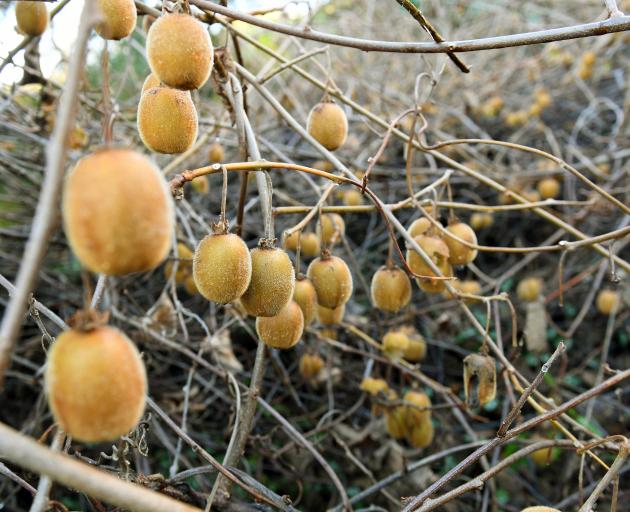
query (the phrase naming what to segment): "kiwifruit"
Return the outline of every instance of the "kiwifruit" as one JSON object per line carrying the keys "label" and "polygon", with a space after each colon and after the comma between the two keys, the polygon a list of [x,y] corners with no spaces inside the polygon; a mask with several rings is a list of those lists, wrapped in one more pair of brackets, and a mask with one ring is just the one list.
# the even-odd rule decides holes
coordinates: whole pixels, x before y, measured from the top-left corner
{"label": "kiwifruit", "polygon": [[199,89],[207,80],[212,69],[214,54],[211,40],[207,30],[201,23],[192,16],[181,13],[173,13],[160,16],[150,27],[146,40],[147,56],[151,70],[164,84],[170,87],[185,90]]}
{"label": "kiwifruit", "polygon": [[378,395],[378,394],[386,391],[390,388],[387,383],[384,379],[378,378],[367,377],[362,380],[360,385],[360,389],[374,396]]}
{"label": "kiwifruit", "polygon": [[535,277],[530,277],[522,280],[518,283],[517,288],[517,295],[520,299],[524,301],[531,302],[536,301],[541,294],[542,293],[543,285],[542,279]]}
{"label": "kiwifruit", "polygon": [[220,163],[224,161],[225,157],[225,152],[223,147],[219,142],[214,142],[210,147],[208,151],[208,160],[213,163]]}
{"label": "kiwifruit", "polygon": [[582,57],[581,61],[584,65],[588,66],[592,66],[596,63],[597,56],[595,52],[591,50],[590,50],[586,52],[582,55]]}
{"label": "kiwifruit", "polygon": [[398,406],[385,412],[386,424],[386,432],[394,439],[402,439],[406,437],[407,431],[405,420],[405,410],[403,406]]}
{"label": "kiwifruit", "polygon": [[523,511],[520,512],[563,512],[558,509],[550,507],[544,506],[531,506],[521,510]]}
{"label": "kiwifruit", "polygon": [[169,251],[174,225],[174,210],[171,195],[163,176],[155,165],[144,156],[130,149],[103,149],[81,159],[69,174],[64,185],[62,207],[65,232],[74,253],[83,266],[92,272],[110,275],[120,275],[153,269],[165,259]]}
{"label": "kiwifruit", "polygon": [[278,248],[269,248],[263,246],[255,248],[251,251],[252,271],[250,285],[241,297],[241,302],[246,311],[253,316],[272,317],[278,314],[283,307],[290,301],[294,290],[295,277],[292,263],[286,252]]}
{"label": "kiwifruit", "polygon": [[144,82],[143,83],[141,90],[141,94],[143,94],[147,91],[154,88],[158,87],[162,87],[162,85],[160,81],[156,76],[155,74],[151,73],[146,77],[146,78]]}
{"label": "kiwifruit", "polygon": [[323,325],[334,325],[338,324],[342,321],[345,311],[345,304],[340,305],[336,308],[327,308],[322,306],[318,304],[316,309],[318,321]]}
{"label": "kiwifruit", "polygon": [[199,292],[196,283],[194,279],[194,276],[190,275],[188,275],[185,280],[184,283],[184,288],[187,293],[192,296],[197,295]]}
{"label": "kiwifruit", "polygon": [[418,333],[416,337],[412,337],[408,335],[409,341],[407,348],[403,350],[403,358],[411,362],[417,362],[421,361],[425,358],[426,354],[426,343],[422,337]]}
{"label": "kiwifruit", "polygon": [[471,227],[476,231],[488,228],[492,226],[494,222],[494,215],[491,213],[482,213],[476,212],[471,215],[470,222]]}
{"label": "kiwifruit", "polygon": [[323,368],[325,364],[323,360],[318,354],[312,354],[304,353],[300,359],[299,364],[299,370],[302,376],[307,380],[312,379],[318,375]]}
{"label": "kiwifruit", "polygon": [[15,7],[16,20],[19,30],[25,34],[32,37],[40,36],[47,28],[49,20],[49,14],[45,4],[40,1],[18,1]]}
{"label": "kiwifruit", "polygon": [[334,166],[330,161],[324,160],[317,160],[311,164],[311,167],[325,172],[331,172],[334,170]]}
{"label": "kiwifruit", "polygon": [[530,190],[522,190],[521,194],[527,201],[532,202],[539,202],[541,199],[541,197],[537,190],[533,190],[529,189]]}
{"label": "kiwifruit", "polygon": [[300,243],[301,251],[301,255],[305,258],[310,259],[315,257],[319,255],[321,249],[319,237],[313,232],[302,233]]}
{"label": "kiwifruit", "polygon": [[404,332],[397,330],[391,330],[386,333],[383,338],[383,350],[388,353],[394,355],[401,355],[408,348],[409,344],[409,338]]}
{"label": "kiwifruit", "polygon": [[330,101],[325,101],[314,106],[310,112],[308,117],[307,124],[308,133],[327,149],[333,151],[341,147],[346,141],[348,129],[348,124],[346,116],[342,108]]}
{"label": "kiwifruit", "polygon": [[423,235],[431,228],[432,224],[430,220],[426,217],[420,217],[413,222],[408,228],[408,232],[410,236],[415,237],[421,235]]}
{"label": "kiwifruit", "polygon": [[342,217],[339,214],[333,213],[322,215],[321,220],[317,225],[317,232],[324,244],[329,245],[334,241],[338,241],[345,234],[345,223]]}
{"label": "kiwifruit", "polygon": [[[452,282],[451,281],[451,286],[457,291],[464,294],[475,295],[479,295],[481,292],[481,286],[479,282],[475,280],[457,280]],[[454,297],[447,288],[443,292],[444,297],[450,300],[454,298]],[[464,298],[464,301],[468,303],[474,302],[475,299],[469,298]]]}
{"label": "kiwifruit", "polygon": [[413,448],[425,448],[431,445],[434,435],[434,428],[431,420],[429,419],[419,423],[419,424],[408,430],[407,439]]}
{"label": "kiwifruit", "polygon": [[556,179],[552,177],[548,177],[540,181],[537,185],[537,189],[542,199],[553,199],[557,197],[560,191],[560,183]]}
{"label": "kiwifruit", "polygon": [[344,205],[349,206],[361,206],[364,202],[363,194],[358,190],[354,189],[350,189],[345,191],[343,197],[343,201]]}
{"label": "kiwifruit", "polygon": [[293,295],[293,299],[300,307],[303,313],[305,326],[308,326],[313,320],[315,316],[317,305],[317,295],[314,287],[311,281],[303,275],[299,275],[296,280]]}
{"label": "kiwifruit", "polygon": [[619,293],[611,289],[604,289],[599,292],[596,301],[596,305],[599,312],[605,315],[609,316],[614,313],[618,312],[621,302]]}
{"label": "kiwifruit", "polygon": [[394,267],[382,266],[374,275],[371,282],[371,296],[374,307],[386,311],[397,312],[409,303],[411,299],[411,282],[406,272],[398,267]]}
{"label": "kiwifruit", "polygon": [[211,234],[202,239],[195,251],[193,262],[193,276],[200,294],[207,299],[222,304],[226,304],[240,298],[248,288],[252,275],[252,261],[248,247],[237,234]]}
{"label": "kiwifruit", "polygon": [[182,153],[192,146],[196,139],[198,127],[197,114],[192,98],[188,92],[166,87],[157,87],[148,90],[142,95],[138,106],[137,117],[137,123],[140,136],[144,144],[153,151],[167,154]]}
{"label": "kiwifruit", "polygon": [[[184,244],[180,242],[177,245],[176,252],[178,260],[177,263],[177,269],[175,273],[175,280],[177,284],[184,284],[188,276],[190,276],[192,271],[192,264],[193,252]],[[173,271],[174,265],[174,261],[168,261],[165,266],[164,269],[166,279],[170,279]]]}
{"label": "kiwifruit", "polygon": [[[546,466],[552,463],[557,460],[560,454],[560,450],[554,447],[550,446],[548,447],[539,449],[531,453],[530,456],[534,462],[537,466],[542,467]],[[541,440],[542,436],[538,439]]]}
{"label": "kiwifruit", "polygon": [[313,284],[317,293],[318,304],[329,309],[333,309],[347,302],[351,295],[353,290],[353,279],[347,264],[340,258],[336,256],[322,256],[312,261],[308,268],[307,273]]}
{"label": "kiwifruit", "polygon": [[95,27],[95,31],[104,39],[109,40],[120,40],[130,35],[135,28],[137,20],[137,12],[134,0],[97,0],[97,4],[100,12],[101,19]]}
{"label": "kiwifruit", "polygon": [[297,250],[299,240],[300,242],[301,235],[301,231],[293,231],[290,235],[283,237],[283,247],[287,250],[294,252],[298,251]]}
{"label": "kiwifruit", "polygon": [[[444,240],[449,249],[449,260],[452,265],[464,265],[472,262],[476,258],[478,251],[452,238],[445,234]],[[469,225],[462,222],[458,222],[449,225],[446,230],[459,238],[473,245],[477,245],[477,238],[474,231]]]}
{"label": "kiwifruit", "polygon": [[204,175],[195,178],[191,181],[191,185],[194,190],[198,193],[202,195],[207,195],[210,189],[210,185],[208,177]]}
{"label": "kiwifruit", "polygon": [[[443,275],[449,277],[453,275],[453,271],[448,259],[449,255],[449,248],[443,240],[437,237],[425,235],[421,235],[413,239],[427,254]],[[413,249],[409,248],[406,256],[407,262],[412,271],[417,274],[428,277],[435,276],[435,274],[423,259]],[[422,290],[432,293],[440,293],[445,287],[443,280],[421,279],[416,280]]]}
{"label": "kiwifruit", "polygon": [[430,419],[431,415],[431,400],[425,393],[417,391],[409,391],[404,395],[403,400],[409,404],[404,406],[405,416],[404,416],[406,424],[409,428],[413,428],[421,423]]}
{"label": "kiwifruit", "polygon": [[88,331],[69,330],[62,333],[48,352],[45,379],[48,401],[55,420],[66,433],[76,440],[89,443],[113,440],[127,433],[135,427],[143,414],[147,389],[145,368],[137,349],[123,333],[113,327],[99,327]]}
{"label": "kiwifruit", "polygon": [[297,344],[303,334],[304,322],[302,311],[296,302],[290,300],[279,312],[276,316],[268,317],[259,316],[256,320],[256,331],[261,340],[269,347],[281,349],[287,349],[292,347]]}

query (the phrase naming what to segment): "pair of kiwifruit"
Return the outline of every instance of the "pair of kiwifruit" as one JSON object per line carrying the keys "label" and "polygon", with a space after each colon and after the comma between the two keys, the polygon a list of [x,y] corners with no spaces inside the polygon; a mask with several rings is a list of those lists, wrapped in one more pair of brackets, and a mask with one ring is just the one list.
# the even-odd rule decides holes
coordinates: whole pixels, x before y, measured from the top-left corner
{"label": "pair of kiwifruit", "polygon": [[418,362],[424,359],[426,355],[426,343],[424,339],[413,326],[404,326],[388,331],[383,338],[382,349],[389,356],[395,358],[403,358],[411,362]]}
{"label": "pair of kiwifruit", "polygon": [[425,393],[418,391],[409,391],[403,396],[404,405],[398,405],[385,411],[386,430],[395,439],[406,439],[410,445],[416,448],[425,448],[432,443],[434,435],[434,430],[431,418],[431,400]]}
{"label": "pair of kiwifruit", "polygon": [[351,272],[343,259],[329,254],[328,251],[324,251],[321,256],[312,261],[308,268],[306,277],[301,276],[298,281],[302,283],[296,300],[308,303],[307,310],[315,312],[320,323],[324,325],[334,325],[340,323],[345,312],[345,306],[352,294],[353,288],[353,280]]}

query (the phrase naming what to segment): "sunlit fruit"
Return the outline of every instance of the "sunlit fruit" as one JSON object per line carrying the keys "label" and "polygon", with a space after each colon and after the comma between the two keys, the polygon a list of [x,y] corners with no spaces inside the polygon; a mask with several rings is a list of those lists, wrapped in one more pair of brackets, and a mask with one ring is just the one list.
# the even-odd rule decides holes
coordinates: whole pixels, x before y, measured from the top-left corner
{"label": "sunlit fruit", "polygon": [[317,225],[317,231],[324,244],[328,245],[339,240],[345,234],[345,223],[343,219],[339,214],[332,213],[322,215],[320,222]]}
{"label": "sunlit fruit", "polygon": [[412,289],[410,280],[406,272],[398,267],[392,267],[382,266],[374,275],[371,282],[371,295],[373,306],[384,311],[397,312],[410,302]]}
{"label": "sunlit fruit", "polygon": [[314,319],[317,307],[317,295],[311,280],[300,274],[296,279],[294,288],[293,299],[300,307],[303,313],[305,326],[308,326]]}
{"label": "sunlit fruit", "polygon": [[141,89],[141,94],[142,94],[149,90],[157,87],[161,87],[162,85],[160,81],[156,76],[155,74],[151,73],[146,77],[146,78]]}
{"label": "sunlit fruit", "polygon": [[15,11],[17,24],[20,31],[29,36],[38,37],[46,30],[49,20],[49,15],[45,3],[38,1],[20,1],[16,2]]}
{"label": "sunlit fruit", "polygon": [[401,356],[404,351],[408,348],[409,344],[409,339],[405,333],[401,331],[397,330],[392,330],[387,332],[383,338],[383,350],[388,354],[394,356]]}
{"label": "sunlit fruit", "polygon": [[472,229],[476,231],[488,228],[492,226],[494,222],[494,215],[491,213],[482,213],[476,212],[471,215],[470,222]]}
{"label": "sunlit fruit", "polygon": [[291,300],[286,305],[282,307],[277,315],[269,317],[265,317],[259,316],[256,320],[256,331],[261,340],[269,347],[281,349],[287,349],[293,347],[300,339],[302,335],[304,326],[304,321],[302,311],[297,303]]}
{"label": "sunlit fruit", "polygon": [[413,222],[408,229],[408,232],[410,236],[414,237],[425,234],[431,227],[432,225],[431,221],[426,217],[420,217]]}
{"label": "sunlit fruit", "polygon": [[199,89],[207,80],[212,69],[214,54],[209,34],[205,26],[192,16],[182,13],[162,14],[151,26],[146,39],[147,56],[152,72],[168,87],[185,90]]}
{"label": "sunlit fruit", "polygon": [[552,177],[548,177],[540,181],[537,185],[537,190],[540,195],[541,199],[551,199],[555,198],[559,195],[560,189],[560,183],[556,179]]}
{"label": "sunlit fruit", "polygon": [[[449,249],[449,260],[452,265],[465,265],[472,262],[476,258],[478,251],[452,238],[445,234],[444,240]],[[469,225],[462,222],[451,224],[446,228],[448,232],[470,244],[477,245],[477,238],[475,232]]]}
{"label": "sunlit fruit", "polygon": [[307,270],[307,275],[314,285],[317,294],[318,302],[321,306],[328,308],[333,309],[347,302],[351,295],[353,290],[353,279],[347,264],[340,258],[336,256],[323,256],[312,261]]}
{"label": "sunlit fruit", "polygon": [[597,308],[600,313],[608,316],[614,313],[618,312],[620,305],[621,301],[619,293],[613,290],[609,289],[604,289],[599,292],[596,301]]}
{"label": "sunlit fruit", "polygon": [[236,234],[210,234],[203,239],[196,248],[193,261],[193,274],[199,293],[207,299],[222,304],[226,304],[240,298],[248,288],[252,275],[252,261],[248,247],[242,239]]}
{"label": "sunlit fruit", "polygon": [[335,308],[328,308],[318,305],[316,309],[318,321],[323,325],[334,325],[338,324],[342,321],[345,311],[345,303]]}
{"label": "sunlit fruit", "polygon": [[430,419],[429,419],[408,430],[407,438],[410,444],[415,448],[425,448],[431,445],[434,437],[434,428]]}
{"label": "sunlit fruit", "polygon": [[163,176],[155,165],[143,155],[128,149],[105,149],[82,158],[68,176],[64,185],[62,208],[65,232],[74,253],[82,265],[92,272],[110,275],[120,275],[153,269],[165,259],[170,247],[174,224],[174,210],[171,195]]}
{"label": "sunlit fruit", "polygon": [[521,280],[517,286],[517,295],[521,300],[529,302],[536,301],[541,294],[543,287],[543,283],[541,279],[536,277],[529,277]]}
{"label": "sunlit fruit", "polygon": [[249,287],[241,297],[241,302],[246,311],[252,316],[272,317],[280,313],[281,309],[290,301],[294,290],[295,277],[292,263],[287,253],[279,248],[271,248],[262,246],[255,248],[251,251],[252,271]]}
{"label": "sunlit fruit", "polygon": [[135,4],[133,0],[97,0],[97,4],[100,12],[101,20],[95,25],[95,31],[103,38],[107,40],[120,40],[130,35],[135,28],[137,20],[137,13]]}
{"label": "sunlit fruit", "polygon": [[129,432],[137,425],[144,411],[147,383],[144,365],[134,344],[120,331],[111,327],[99,327],[88,331],[70,330],[63,332],[57,339],[48,353],[45,377],[46,389],[51,410],[56,421],[67,434],[76,440],[90,443],[113,440]]}
{"label": "sunlit fruit", "polygon": [[167,87],[157,87],[148,90],[142,94],[137,111],[137,123],[140,136],[144,144],[153,151],[167,154],[182,153],[192,146],[197,137],[198,125],[196,109],[189,93]]}
{"label": "sunlit fruit", "polygon": [[208,151],[208,160],[213,163],[220,163],[224,161],[225,157],[225,152],[223,147],[220,143],[214,142],[210,147]]}
{"label": "sunlit fruit", "polygon": [[[452,268],[449,262],[449,248],[443,240],[437,237],[423,235],[413,238],[444,276],[450,277],[453,273]],[[409,266],[413,272],[419,275],[427,277],[436,276],[436,275],[426,262],[421,257],[421,256],[410,247],[407,252],[406,258]],[[443,280],[425,279],[418,279],[418,285],[425,291],[432,293],[440,293],[445,287]]]}
{"label": "sunlit fruit", "polygon": [[361,206],[364,202],[363,194],[359,190],[355,189],[349,189],[344,192],[342,202],[343,200],[344,205],[349,206]]}
{"label": "sunlit fruit", "polygon": [[312,379],[318,375],[323,368],[325,364],[323,360],[318,354],[312,354],[304,353],[300,359],[299,364],[299,370],[302,376],[306,379]]}
{"label": "sunlit fruit", "polygon": [[327,149],[333,151],[342,146],[346,140],[348,129],[348,124],[346,116],[342,108],[332,102],[326,101],[315,105],[309,114],[307,122],[308,133]]}
{"label": "sunlit fruit", "polygon": [[302,234],[300,242],[301,255],[305,258],[309,259],[318,256],[320,252],[320,244],[319,237],[313,232],[308,232]]}
{"label": "sunlit fruit", "polygon": [[[177,262],[177,269],[175,272],[175,280],[177,284],[183,284],[192,271],[192,264],[193,252],[184,244],[180,242],[177,245],[176,252],[178,261]],[[166,279],[170,279],[173,273],[174,263],[173,261],[168,261],[165,266],[164,270]]]}

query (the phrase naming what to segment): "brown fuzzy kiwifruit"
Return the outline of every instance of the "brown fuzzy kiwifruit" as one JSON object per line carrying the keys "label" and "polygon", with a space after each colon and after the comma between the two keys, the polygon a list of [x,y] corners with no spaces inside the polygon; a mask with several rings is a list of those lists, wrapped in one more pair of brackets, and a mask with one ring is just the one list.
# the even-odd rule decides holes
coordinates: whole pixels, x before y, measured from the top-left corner
{"label": "brown fuzzy kiwifruit", "polygon": [[397,329],[395,330],[390,330],[384,335],[382,344],[384,352],[391,356],[398,357],[402,356],[403,352],[409,347],[409,339],[406,333]]}
{"label": "brown fuzzy kiwifruit", "polygon": [[476,231],[488,228],[492,226],[494,222],[494,215],[491,213],[486,213],[476,212],[471,215],[470,222],[471,227]]}
{"label": "brown fuzzy kiwifruit", "polygon": [[553,177],[549,177],[541,180],[537,185],[537,190],[540,195],[541,199],[554,199],[559,195],[560,191],[560,184],[558,180]]}
{"label": "brown fuzzy kiwifruit", "polygon": [[20,31],[29,36],[40,36],[47,28],[49,20],[49,14],[46,5],[40,1],[21,1],[16,3],[15,11],[17,24]]}
{"label": "brown fuzzy kiwifruit", "polygon": [[396,312],[403,308],[410,302],[412,293],[411,282],[406,272],[398,267],[394,267],[382,266],[374,275],[371,282],[371,296],[374,307],[385,311]]}
{"label": "brown fuzzy kiwifruit", "polygon": [[602,314],[609,316],[614,313],[618,312],[621,302],[620,294],[616,291],[611,289],[604,289],[599,292],[596,300],[596,304],[598,311]]}
{"label": "brown fuzzy kiwifruit", "polygon": [[413,448],[425,448],[432,444],[434,436],[434,429],[431,419],[423,421],[408,430],[407,439]]}
{"label": "brown fuzzy kiwifruit", "polygon": [[[449,277],[453,275],[453,270],[448,260],[449,252],[448,247],[444,241],[438,237],[423,235],[414,238],[417,244],[421,247],[444,276]],[[417,252],[409,247],[406,257],[409,266],[413,272],[422,276],[431,277],[436,275],[433,271]],[[443,280],[426,279],[418,279],[417,282],[421,289],[430,293],[438,293],[444,290],[445,286]]]}
{"label": "brown fuzzy kiwifruit", "polygon": [[313,232],[308,232],[302,234],[300,242],[301,250],[301,255],[305,258],[311,259],[319,255],[321,249],[319,237]]}
{"label": "brown fuzzy kiwifruit", "polygon": [[334,325],[338,324],[342,321],[345,311],[345,303],[335,308],[328,308],[318,305],[316,309],[318,321],[323,325]]}
{"label": "brown fuzzy kiwifruit", "polygon": [[[444,240],[449,249],[449,261],[454,265],[463,265],[473,262],[479,252],[475,249],[471,248],[445,234]],[[462,222],[456,222],[447,227],[448,232],[465,241],[473,245],[477,245],[477,238],[475,232],[469,225]]]}
{"label": "brown fuzzy kiwifruit", "polygon": [[210,189],[210,185],[208,177],[204,175],[195,178],[191,181],[191,185],[194,190],[198,193],[202,195],[207,195]]}
{"label": "brown fuzzy kiwifruit", "polygon": [[317,295],[311,280],[300,274],[296,279],[293,296],[293,300],[301,307],[303,313],[305,326],[308,326],[314,319],[317,307]]}
{"label": "brown fuzzy kiwifruit", "polygon": [[220,163],[224,161],[225,157],[225,152],[222,145],[218,142],[214,142],[210,147],[208,151],[208,160],[213,163]]}
{"label": "brown fuzzy kiwifruit", "polygon": [[209,300],[222,304],[226,304],[240,298],[249,286],[252,274],[252,262],[249,250],[245,243],[237,234],[209,234],[199,243],[195,251],[193,262],[193,276],[200,294]]}
{"label": "brown fuzzy kiwifruit", "polygon": [[342,200],[345,206],[359,206],[364,203],[363,194],[359,190],[353,189],[349,189],[344,192]]}
{"label": "brown fuzzy kiwifruit", "polygon": [[348,123],[345,113],[342,108],[330,101],[324,101],[314,106],[310,112],[308,117],[307,124],[308,133],[327,149],[333,151],[341,147],[346,141],[348,129]]}
{"label": "brown fuzzy kiwifruit", "polygon": [[335,241],[337,241],[345,234],[345,223],[343,219],[339,214],[332,213],[322,215],[320,222],[317,225],[317,232],[324,244],[329,245]]}
{"label": "brown fuzzy kiwifruit", "polygon": [[174,225],[174,208],[170,192],[162,175],[156,166],[145,156],[130,149],[104,149],[82,158],[68,175],[64,185],[62,207],[65,232],[74,253],[82,265],[92,272],[110,275],[120,275],[153,269],[165,259],[169,251]]}
{"label": "brown fuzzy kiwifruit", "polygon": [[407,230],[410,236],[415,237],[420,235],[424,235],[430,229],[432,225],[431,221],[426,217],[422,217],[417,219],[411,224]]}
{"label": "brown fuzzy kiwifruit", "polygon": [[241,302],[247,313],[254,316],[271,317],[277,315],[280,311],[291,299],[294,289],[295,278],[293,266],[287,253],[279,248],[261,246],[251,250],[252,272],[250,285],[241,297]]}
{"label": "brown fuzzy kiwifruit", "polygon": [[146,78],[144,82],[143,83],[141,90],[141,94],[143,94],[147,91],[154,88],[158,87],[162,87],[162,85],[160,81],[156,76],[155,74],[151,73],[146,77]]}
{"label": "brown fuzzy kiwifruit", "polygon": [[261,340],[268,346],[272,348],[285,349],[291,348],[297,344],[302,336],[304,325],[304,321],[302,311],[296,302],[290,300],[279,312],[277,315],[270,317],[258,317],[256,320],[256,331]]}
{"label": "brown fuzzy kiwifruit", "polygon": [[134,344],[120,331],[111,327],[99,327],[88,331],[68,330],[60,335],[48,353],[45,378],[48,401],[55,420],[66,433],[75,439],[84,442],[97,442],[113,440],[129,432],[136,426],[144,411],[147,383],[144,365]]}
{"label": "brown fuzzy kiwifruit", "polygon": [[301,374],[304,378],[309,380],[314,378],[320,373],[323,368],[325,364],[323,360],[318,354],[312,354],[304,353],[300,359],[299,364],[299,369]]}
{"label": "brown fuzzy kiwifruit", "polygon": [[405,406],[405,422],[410,428],[430,419],[431,415],[431,400],[425,393],[418,391],[409,391],[404,395],[403,400],[407,403]]}
{"label": "brown fuzzy kiwifruit", "polygon": [[309,266],[307,271],[307,275],[311,280],[317,293],[318,300],[318,304],[329,309],[333,309],[347,302],[351,295],[353,290],[353,279],[347,264],[339,257],[325,255],[314,260]]}
{"label": "brown fuzzy kiwifruit", "polygon": [[298,243],[301,237],[301,231],[294,231],[289,235],[284,237],[283,243],[283,247],[287,250],[289,250],[293,252],[297,252]]}
{"label": "brown fuzzy kiwifruit", "polygon": [[539,298],[542,293],[543,287],[543,282],[541,278],[535,277],[529,277],[520,281],[517,286],[517,294],[520,299],[527,302],[531,302],[535,301]]}
{"label": "brown fuzzy kiwifruit", "polygon": [[380,393],[384,393],[390,388],[385,380],[380,378],[367,377],[362,380],[360,384],[360,389],[368,393],[373,396],[376,396]]}
{"label": "brown fuzzy kiwifruit", "polygon": [[95,27],[95,31],[104,39],[109,40],[120,40],[130,35],[135,28],[137,20],[137,12],[134,0],[97,0],[97,3],[101,18]]}
{"label": "brown fuzzy kiwifruit", "polygon": [[405,412],[404,407],[399,406],[385,412],[386,423],[386,431],[393,439],[402,439],[406,437],[407,431],[405,420]]}
{"label": "brown fuzzy kiwifruit", "polygon": [[200,88],[207,81],[213,66],[214,53],[210,37],[206,28],[194,17],[184,13],[172,13],[160,16],[151,26],[148,33],[146,42],[147,56],[152,71],[166,86],[184,90],[192,90]]}
{"label": "brown fuzzy kiwifruit", "polygon": [[167,87],[157,87],[148,90],[141,96],[137,112],[137,122],[139,134],[145,146],[153,151],[167,154],[182,153],[192,146],[197,137],[198,125],[196,109],[189,93]]}

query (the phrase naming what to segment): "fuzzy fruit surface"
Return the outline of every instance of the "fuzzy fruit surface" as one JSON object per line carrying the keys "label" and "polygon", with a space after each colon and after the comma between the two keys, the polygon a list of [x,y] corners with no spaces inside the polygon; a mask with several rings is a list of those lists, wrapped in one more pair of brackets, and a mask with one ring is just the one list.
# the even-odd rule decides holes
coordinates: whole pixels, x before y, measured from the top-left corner
{"label": "fuzzy fruit surface", "polygon": [[308,326],[313,320],[315,316],[317,305],[317,295],[314,287],[311,281],[305,277],[296,279],[293,296],[293,300],[299,305],[303,313],[305,326]]}
{"label": "fuzzy fruit surface", "polygon": [[322,325],[334,325],[339,324],[342,320],[345,313],[345,303],[333,309],[324,307],[318,304],[317,307],[317,317],[319,321]]}
{"label": "fuzzy fruit surface", "polygon": [[207,81],[213,66],[214,53],[210,37],[206,29],[200,22],[190,15],[179,13],[161,15],[151,26],[149,30],[146,43],[148,60],[152,71],[164,84],[170,87],[183,90],[192,90],[200,88]]}
{"label": "fuzzy fruit surface", "polygon": [[17,24],[20,31],[29,36],[39,36],[46,30],[49,20],[49,16],[45,3],[38,1],[21,1],[16,3],[15,10]]}
{"label": "fuzzy fruit surface", "polygon": [[251,250],[252,270],[250,285],[241,297],[241,303],[249,315],[261,317],[272,317],[278,314],[283,307],[289,302],[293,294],[295,282],[294,268],[288,255],[283,249],[258,247]]}
{"label": "fuzzy fruit surface", "polygon": [[609,289],[605,289],[600,291],[597,297],[596,302],[597,308],[599,312],[605,315],[610,315],[614,313],[618,312],[621,302],[619,293],[613,290]]}
{"label": "fuzzy fruit surface", "polygon": [[397,267],[391,268],[384,266],[375,273],[371,282],[371,294],[373,305],[377,308],[385,311],[396,312],[403,308],[410,302],[412,293],[411,282],[405,271]]}
{"label": "fuzzy fruit surface", "polygon": [[215,141],[210,147],[208,153],[208,158],[210,162],[215,163],[220,163],[224,161],[225,157],[225,152],[221,144]]}
{"label": "fuzzy fruit surface", "polygon": [[103,20],[95,26],[95,30],[103,39],[110,40],[119,40],[125,38],[131,34],[135,28],[137,20],[137,11],[133,0],[97,0],[97,4]]}
{"label": "fuzzy fruit surface", "polygon": [[327,149],[333,151],[342,146],[345,142],[347,137],[348,127],[347,119],[343,109],[334,103],[330,102],[323,102],[314,106],[308,115],[307,125],[308,133]]}
{"label": "fuzzy fruit surface", "polygon": [[306,353],[300,358],[299,365],[299,369],[302,376],[307,379],[311,379],[317,376],[323,368],[325,364],[323,360],[319,355],[315,354],[310,354]]}
{"label": "fuzzy fruit surface", "polygon": [[48,354],[45,378],[48,401],[54,417],[62,429],[75,439],[85,442],[99,442],[113,440],[127,433],[136,426],[144,411],[147,383],[144,365],[134,344],[120,331],[111,327],[100,327],[89,331],[69,330],[59,336]]}
{"label": "fuzzy fruit surface", "polygon": [[297,303],[293,301],[289,301],[280,311],[276,316],[270,317],[258,317],[256,321],[256,330],[258,335],[265,344],[271,348],[286,349],[293,347],[298,343],[302,335],[304,327],[304,321],[302,311]]}
{"label": "fuzzy fruit surface", "polygon": [[426,217],[422,217],[417,219],[412,223],[408,229],[408,233],[413,237],[424,235],[429,229],[432,225],[430,220]]}
{"label": "fuzzy fruit surface", "polygon": [[329,214],[326,214],[321,217],[321,221],[317,225],[317,232],[325,245],[330,245],[333,241],[337,241],[345,234],[345,223],[343,219],[339,214],[333,213]]}
{"label": "fuzzy fruit surface", "polygon": [[434,436],[434,428],[430,419],[421,422],[409,430],[407,437],[410,444],[415,448],[426,448],[432,443]]}
{"label": "fuzzy fruit surface", "polygon": [[252,274],[252,261],[248,247],[242,239],[235,234],[210,234],[201,241],[196,249],[193,260],[193,277],[199,293],[207,299],[222,304],[226,304],[239,298],[244,294],[250,283]]}
{"label": "fuzzy fruit surface", "polygon": [[520,299],[524,301],[531,302],[537,300],[540,295],[541,295],[543,287],[543,283],[541,279],[536,277],[524,278],[526,279],[521,280],[517,286],[517,294]]}
{"label": "fuzzy fruit surface", "polygon": [[64,185],[62,207],[65,232],[74,253],[82,265],[92,272],[110,275],[121,275],[153,269],[165,259],[170,248],[174,222],[174,209],[171,196],[166,183],[157,167],[143,155],[128,149],[107,149],[96,152],[81,159],[69,174]]}
{"label": "fuzzy fruit surface", "polygon": [[[452,265],[464,265],[473,262],[479,252],[475,249],[471,248],[445,234],[444,240],[449,249],[449,260]],[[473,229],[468,225],[461,222],[447,226],[447,231],[459,238],[473,245],[477,245],[477,238]]]}
{"label": "fuzzy fruit surface", "polygon": [[324,257],[320,257],[314,260],[309,266],[307,272],[308,277],[312,281],[317,293],[318,302],[321,306],[332,309],[346,303],[352,294],[353,288],[353,278],[347,265],[341,258],[334,256]]}
{"label": "fuzzy fruit surface", "polygon": [[137,116],[138,131],[145,146],[151,150],[160,153],[169,154],[182,153],[191,147],[197,138],[198,128],[197,112],[191,97],[188,92],[166,87],[156,87],[146,91],[142,96],[138,105]]}
{"label": "fuzzy fruit surface", "polygon": [[[421,235],[414,238],[416,242],[424,251],[444,276],[453,276],[453,271],[448,259],[449,257],[449,249],[445,242],[440,238],[432,236]],[[406,256],[407,262],[413,272],[422,276],[434,277],[436,275],[429,266],[415,250],[409,249]],[[432,293],[438,293],[444,290],[445,285],[443,280],[417,279],[417,282],[422,290]]]}

